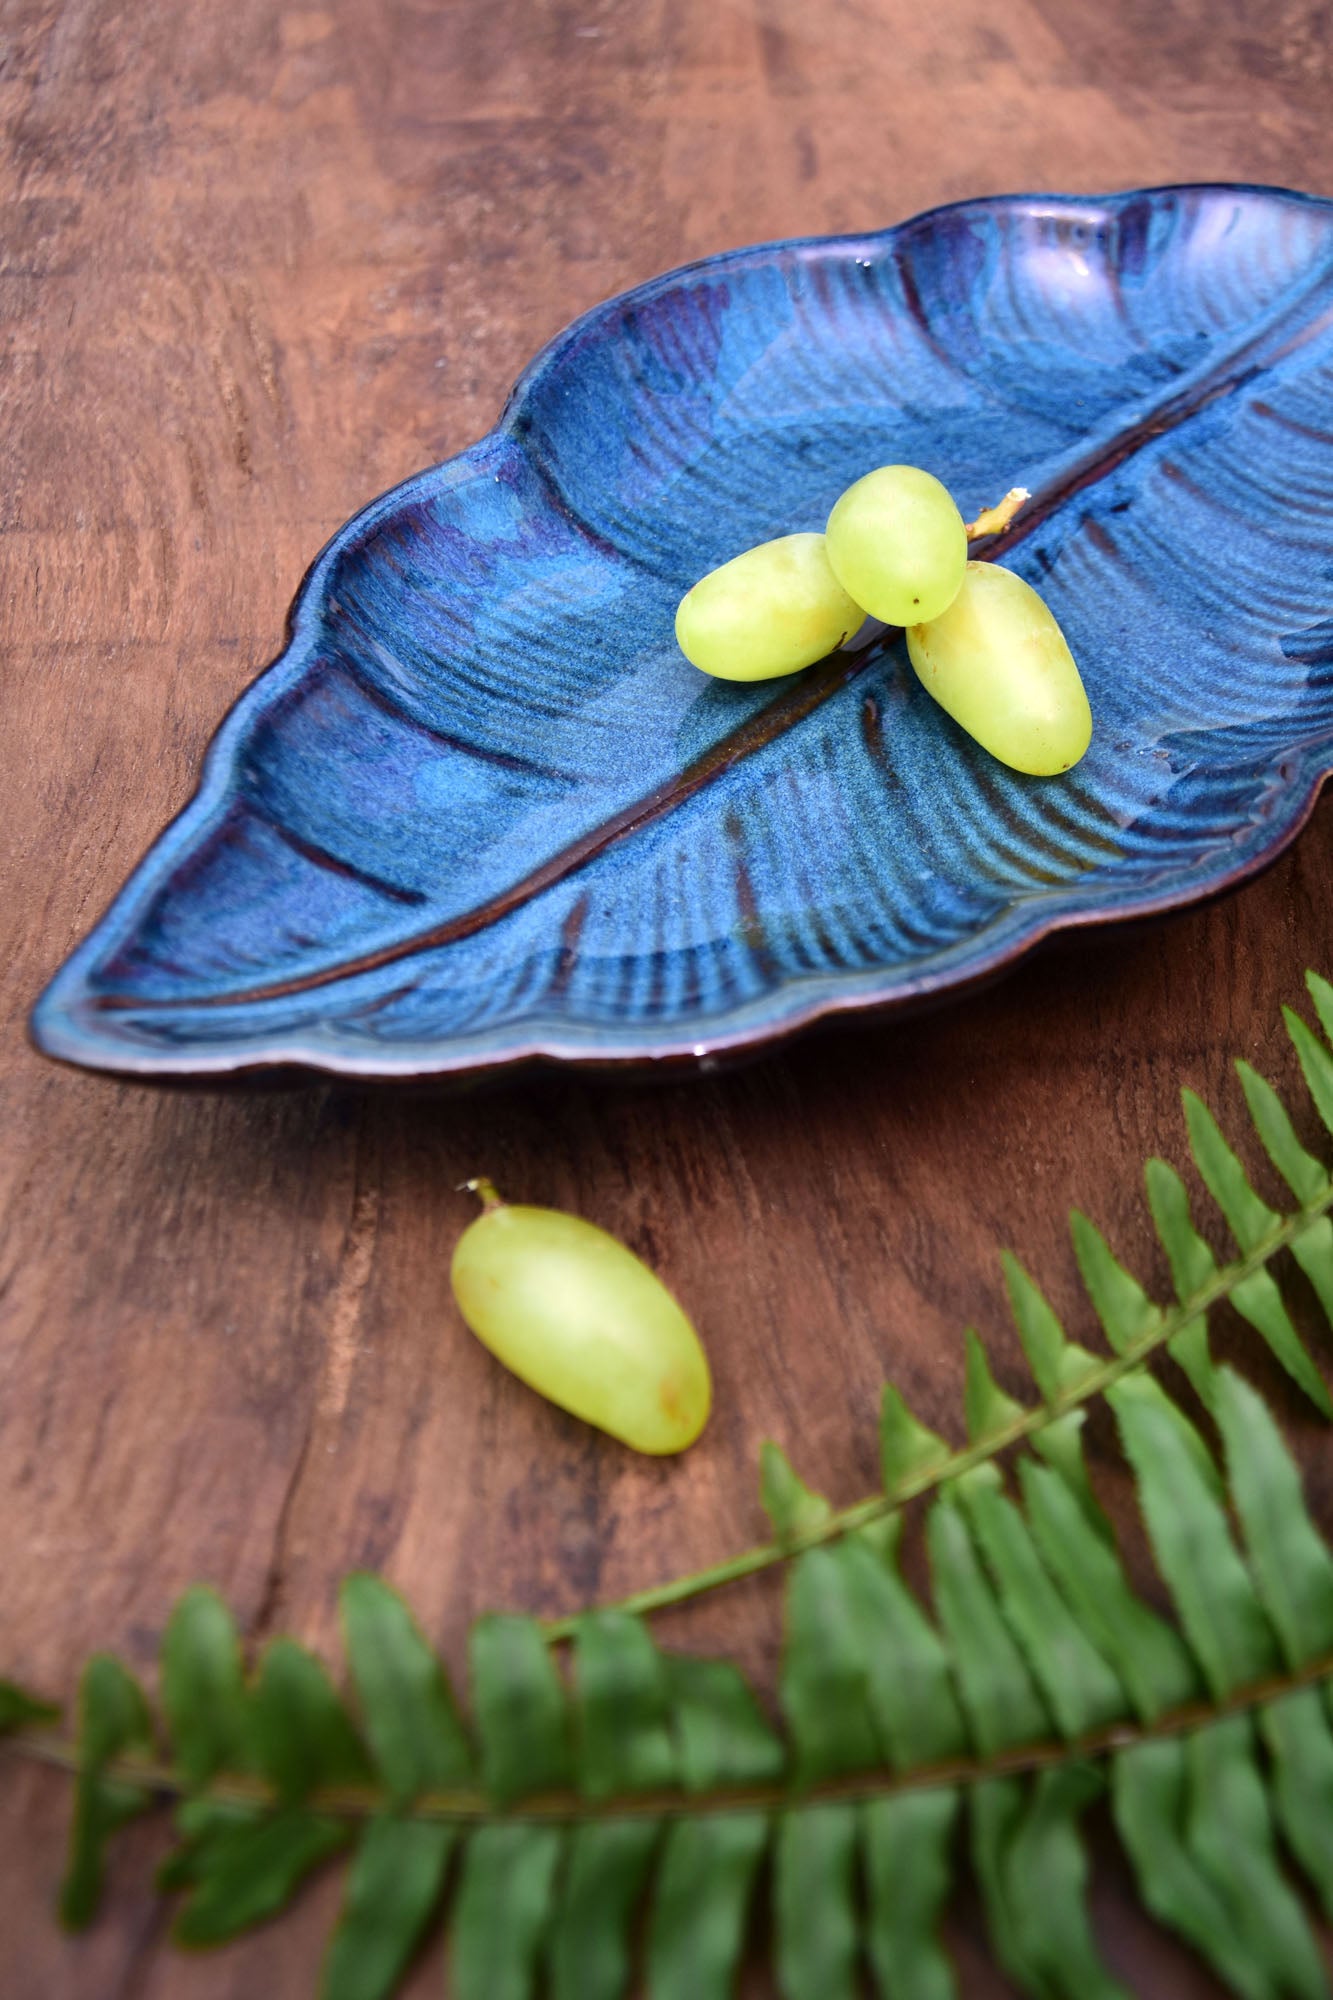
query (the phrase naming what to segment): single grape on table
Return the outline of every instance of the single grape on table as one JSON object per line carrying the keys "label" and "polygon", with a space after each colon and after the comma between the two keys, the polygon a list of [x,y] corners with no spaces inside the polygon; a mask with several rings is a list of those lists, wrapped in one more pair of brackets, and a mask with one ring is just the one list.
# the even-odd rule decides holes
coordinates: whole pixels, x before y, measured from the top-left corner
{"label": "single grape on table", "polygon": [[463,1319],[494,1356],[542,1396],[642,1453],[660,1455],[680,1452],[696,1440],[711,1410],[711,1379],[706,1357],[691,1322],[657,1277],[615,1237],[575,1216],[551,1209],[504,1204],[487,1181],[468,1183],[483,1198],[483,1212],[463,1233],[452,1256],[451,1283]]}

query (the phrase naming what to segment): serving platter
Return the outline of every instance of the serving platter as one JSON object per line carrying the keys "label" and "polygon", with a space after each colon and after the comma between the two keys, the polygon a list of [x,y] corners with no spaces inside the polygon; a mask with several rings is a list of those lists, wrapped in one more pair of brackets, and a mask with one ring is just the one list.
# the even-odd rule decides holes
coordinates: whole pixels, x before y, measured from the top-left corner
{"label": "serving platter", "polygon": [[[292,1069],[384,1079],[460,1075],[542,1060],[658,1068],[766,1046],[836,1014],[906,1010],[993,978],[1057,931],[1176,909],[1242,882],[1295,837],[1333,763],[1333,204],[1282,190],[1217,185],[963,202],[866,237],[804,240],[727,252],[659,278],[588,312],[530,364],[489,437],[377,500],[334,536],[301,585],[283,654],[244,694],[213,739],[198,790],[36,1004],[32,1034],[49,1055],[129,1077],[223,1080]],[[1019,483],[1034,497],[991,554],[1042,590],[1071,641],[1096,717],[1092,748],[1070,775],[1035,780],[1002,769],[955,727],[917,684],[896,633],[781,682],[730,686],[697,674],[673,643],[676,600],[708,568],[767,537],[821,526],[840,491],[870,467],[897,460],[927,466],[949,485],[967,518]]]}

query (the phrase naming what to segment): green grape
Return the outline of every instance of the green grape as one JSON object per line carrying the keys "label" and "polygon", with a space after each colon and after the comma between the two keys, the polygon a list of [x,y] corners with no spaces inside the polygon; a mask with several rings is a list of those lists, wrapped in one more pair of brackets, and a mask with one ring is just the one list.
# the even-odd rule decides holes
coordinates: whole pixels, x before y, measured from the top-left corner
{"label": "green grape", "polygon": [[900,627],[935,618],[946,610],[961,586],[967,559],[967,530],[948,489],[930,473],[912,466],[891,464],[865,475],[842,494],[827,520],[826,535],[829,562],[840,584],[875,618]]}
{"label": "green grape", "polygon": [[838,582],[830,568],[822,534],[797,533],[754,547],[707,574],[681,599],[674,627],[680,648],[692,664],[714,677],[736,681],[758,681],[790,674],[810,665],[836,650],[864,621],[864,613]]}
{"label": "green grape", "polygon": [[703,1349],[689,1320],[656,1276],[613,1236],[574,1216],[550,1209],[503,1204],[487,1181],[471,1183],[485,1203],[484,1213],[465,1230],[455,1249],[450,1273],[454,1295],[466,1324],[502,1363],[541,1395],[645,1454],[680,1452],[697,1439],[711,1406],[711,1379]]}
{"label": "green grape", "polygon": [[1051,775],[1070,769],[1089,747],[1093,719],[1080,675],[1059,625],[1041,596],[1019,576],[994,563],[968,562],[962,589],[942,616],[907,629],[908,651],[918,678],[945,710],[990,753],[1015,770],[1034,775]]}

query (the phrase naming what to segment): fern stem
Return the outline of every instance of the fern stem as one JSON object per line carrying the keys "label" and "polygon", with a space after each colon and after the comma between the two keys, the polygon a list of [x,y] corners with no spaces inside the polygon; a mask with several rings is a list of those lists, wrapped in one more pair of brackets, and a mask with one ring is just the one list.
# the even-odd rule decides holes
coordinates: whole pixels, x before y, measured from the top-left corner
{"label": "fern stem", "polygon": [[[1146,1724],[1118,1721],[1077,1739],[1051,1740],[1014,1749],[987,1760],[958,1758],[904,1772],[868,1771],[799,1789],[780,1783],[725,1788],[695,1796],[673,1789],[637,1793],[593,1804],[573,1791],[546,1793],[501,1811],[477,1788],[425,1792],[408,1810],[409,1818],[449,1823],[562,1823],[609,1819],[690,1817],[736,1812],[776,1812],[795,1807],[878,1799],[910,1792],[967,1786],[998,1777],[1027,1775],[1067,1763],[1091,1760],[1182,1734],[1255,1710],[1333,1678],[1333,1654],[1325,1654],[1298,1667],[1238,1688],[1219,1701],[1198,1700],[1169,1711]],[[183,1796],[186,1789],[178,1771],[158,1758],[120,1757],[106,1764],[101,1775],[167,1797]],[[6,1736],[0,1748],[74,1773],[79,1769],[78,1744],[41,1727],[27,1727]],[[385,1795],[372,1786],[319,1787],[305,1801],[308,1811],[351,1819],[371,1818],[385,1810]],[[208,1798],[269,1809],[276,1805],[275,1793],[261,1780],[228,1772],[209,1784]]]}
{"label": "fern stem", "polygon": [[[1163,1311],[1159,1327],[1112,1358],[1067,1393],[1029,1411],[1009,1425],[961,1448],[940,1464],[901,1483],[891,1492],[871,1495],[829,1515],[822,1523],[788,1540],[757,1545],[715,1564],[595,1607],[645,1616],[743,1579],[900,1511],[905,1505],[1033,1437],[1068,1412],[1097,1399],[1215,1305],[1225,1301],[1248,1278],[1267,1266],[1279,1250],[1290,1246],[1333,1207],[1332,1182],[1317,1200],[1286,1217],[1244,1256],[1218,1269],[1214,1277],[1182,1302]],[[543,1621],[543,1632],[550,1644],[570,1639],[585,1612]]]}

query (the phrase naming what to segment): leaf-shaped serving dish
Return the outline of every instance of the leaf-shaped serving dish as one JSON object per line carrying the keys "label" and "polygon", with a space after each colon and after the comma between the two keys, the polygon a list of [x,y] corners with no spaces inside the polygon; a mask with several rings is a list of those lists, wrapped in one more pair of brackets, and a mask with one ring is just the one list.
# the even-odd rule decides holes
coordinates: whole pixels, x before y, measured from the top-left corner
{"label": "leaf-shaped serving dish", "polygon": [[[112,1072],[177,1078],[287,1066],[382,1077],[469,1071],[535,1058],[648,1064],[759,1045],[838,1011],[902,1007],[995,974],[1057,928],[1166,910],[1239,882],[1294,836],[1333,762],[1333,204],[1279,191],[1213,185],[1089,197],[965,202],[873,236],[765,246],[716,256],[595,308],[529,367],[490,437],[377,501],[332,540],[302,586],[286,651],[240,700],[213,742],[199,791],[37,1005],[34,1034],[49,1053]],[[1092,749],[1070,776],[1041,781],[1006,772],[963,736],[916,684],[897,636],[783,682],[733,687],[701,677],[675,649],[672,614],[681,591],[718,562],[765,538],[820,526],[842,488],[889,460],[926,464],[950,485],[967,517],[1019,482],[1035,497],[996,553],[1042,590],[1069,636],[1097,717]]]}

